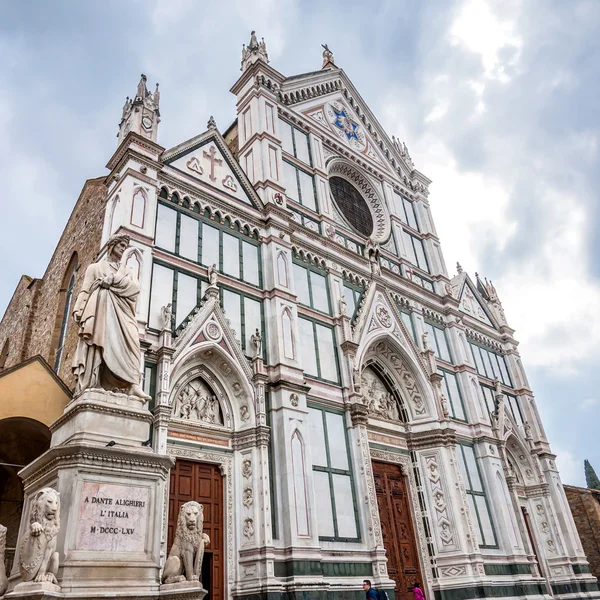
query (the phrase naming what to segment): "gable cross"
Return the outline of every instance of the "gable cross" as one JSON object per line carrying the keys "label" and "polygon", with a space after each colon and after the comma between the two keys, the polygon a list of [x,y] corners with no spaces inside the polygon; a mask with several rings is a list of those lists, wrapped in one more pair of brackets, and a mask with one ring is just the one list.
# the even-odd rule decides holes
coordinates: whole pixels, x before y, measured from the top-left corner
{"label": "gable cross", "polygon": [[222,164],[222,159],[216,158],[216,151],[214,146],[210,146],[210,152],[203,151],[203,157],[210,160],[211,164],[210,173],[209,177],[211,181],[215,182],[217,178],[214,173],[215,169],[215,164],[220,167]]}

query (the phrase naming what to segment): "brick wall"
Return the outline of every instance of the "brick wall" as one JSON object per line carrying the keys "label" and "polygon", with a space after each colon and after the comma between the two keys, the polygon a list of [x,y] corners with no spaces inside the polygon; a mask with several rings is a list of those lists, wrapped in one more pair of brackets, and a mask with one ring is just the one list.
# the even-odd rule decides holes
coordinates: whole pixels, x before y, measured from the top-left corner
{"label": "brick wall", "polygon": [[588,559],[591,573],[598,578],[600,578],[600,490],[594,490],[565,485],[564,488],[585,553]]}
{"label": "brick wall", "polygon": [[33,311],[36,294],[42,281],[23,274],[17,286],[0,325],[0,355],[8,342],[6,361],[4,363],[4,368],[8,368],[21,362],[25,347],[25,333]]}
{"label": "brick wall", "polygon": [[[105,177],[96,179],[88,180],[85,184],[42,279],[38,281],[23,275],[0,324],[0,352],[6,338],[10,338],[10,349],[6,367],[11,366],[39,353],[53,367],[66,296],[64,278],[74,252],[78,253],[73,300],[80,290],[86,268],[93,262],[100,248],[106,201]],[[69,321],[59,374],[68,387],[73,388],[74,382],[70,367],[77,341],[77,330],[69,316]]]}

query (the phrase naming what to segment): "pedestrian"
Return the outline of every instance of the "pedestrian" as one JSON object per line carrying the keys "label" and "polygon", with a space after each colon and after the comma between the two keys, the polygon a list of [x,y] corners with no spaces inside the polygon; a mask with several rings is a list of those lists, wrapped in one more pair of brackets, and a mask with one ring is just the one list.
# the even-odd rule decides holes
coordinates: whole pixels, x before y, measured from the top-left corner
{"label": "pedestrian", "polygon": [[378,596],[376,590],[371,587],[371,581],[369,580],[364,580],[363,583],[363,590],[365,591],[367,600],[372,599],[377,600]]}
{"label": "pedestrian", "polygon": [[420,584],[419,582],[415,582],[413,588],[413,590],[414,600],[425,600],[425,597],[423,592],[421,588],[420,589]]}

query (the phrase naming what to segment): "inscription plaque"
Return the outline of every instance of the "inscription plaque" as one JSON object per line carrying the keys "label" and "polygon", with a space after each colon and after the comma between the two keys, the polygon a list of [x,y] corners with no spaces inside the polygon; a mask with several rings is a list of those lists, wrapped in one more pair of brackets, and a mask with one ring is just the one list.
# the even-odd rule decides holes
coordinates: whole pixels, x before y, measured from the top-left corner
{"label": "inscription plaque", "polygon": [[75,550],[90,551],[135,552],[143,552],[145,548],[149,503],[149,488],[88,481],[83,481],[75,545]]}

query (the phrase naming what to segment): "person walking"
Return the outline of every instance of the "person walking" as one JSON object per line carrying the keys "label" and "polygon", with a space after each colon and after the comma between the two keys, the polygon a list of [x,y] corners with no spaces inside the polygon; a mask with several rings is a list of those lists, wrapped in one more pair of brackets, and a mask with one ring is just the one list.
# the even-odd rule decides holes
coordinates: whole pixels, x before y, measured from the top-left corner
{"label": "person walking", "polygon": [[413,588],[413,592],[414,600],[425,600],[425,597],[423,592],[421,588],[420,589],[420,584],[419,582],[415,582]]}
{"label": "person walking", "polygon": [[377,600],[378,596],[376,590],[371,587],[371,581],[369,580],[364,580],[363,583],[363,590],[365,591],[366,595],[366,600],[373,599],[373,600]]}

